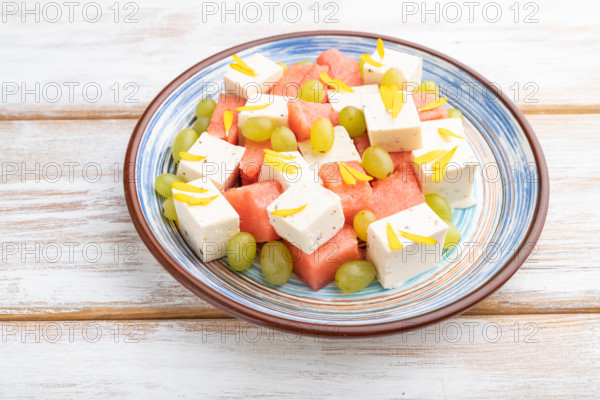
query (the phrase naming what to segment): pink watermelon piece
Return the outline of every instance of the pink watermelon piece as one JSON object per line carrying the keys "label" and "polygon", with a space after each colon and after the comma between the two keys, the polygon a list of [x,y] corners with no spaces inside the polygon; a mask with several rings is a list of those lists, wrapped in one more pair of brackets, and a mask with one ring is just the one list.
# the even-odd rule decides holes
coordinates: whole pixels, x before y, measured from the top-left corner
{"label": "pink watermelon piece", "polygon": [[350,86],[360,86],[364,84],[358,62],[355,60],[345,56],[342,52],[336,49],[330,49],[323,52],[317,59],[317,63],[328,67],[330,78],[339,79]]}
{"label": "pink watermelon piece", "polygon": [[[431,110],[423,111],[419,111],[419,116],[421,121],[435,120],[440,119],[444,119],[448,118],[448,111],[442,105]],[[439,97],[434,93],[416,92],[413,96],[413,100],[418,111],[422,107],[436,100]]]}
{"label": "pink watermelon piece", "polygon": [[320,72],[328,72],[328,67],[319,65],[299,64],[291,64],[286,70],[278,82],[274,84],[270,92],[272,94],[281,96],[285,96],[288,98],[295,98],[301,86],[306,82],[313,79],[320,80],[319,76]]}
{"label": "pink watermelon piece", "polygon": [[278,197],[282,192],[281,185],[275,181],[264,181],[245,186],[233,188],[223,192],[224,197],[228,200],[240,217],[240,231],[252,234],[257,242],[265,242],[279,239],[279,237],[270,223],[268,214],[266,207]]}
{"label": "pink watermelon piece", "polygon": [[417,178],[411,166],[407,164],[394,172],[386,179],[375,179],[372,184],[373,194],[372,210],[379,219],[389,216],[422,203],[425,201]]}
{"label": "pink watermelon piece", "polygon": [[[208,133],[221,139],[226,140],[230,143],[234,144],[238,143],[238,113],[234,108],[246,105],[246,100],[242,97],[231,95],[220,94],[218,101],[210,121],[209,127],[207,129]],[[223,115],[226,110],[230,110],[233,111],[233,122],[227,137],[225,137],[225,129],[223,121]]]}
{"label": "pink watermelon piece", "polygon": [[398,171],[402,168],[412,168],[411,160],[412,152],[410,151],[400,151],[398,152],[389,152],[390,156],[394,164],[394,171]]}
{"label": "pink watermelon piece", "polygon": [[365,133],[365,134],[353,139],[356,149],[361,157],[366,149],[370,146],[370,141],[368,136],[369,135]]}
{"label": "pink watermelon piece", "polygon": [[244,145],[246,149],[239,165],[242,184],[247,185],[254,183],[258,181],[264,158],[264,149],[272,149],[270,140],[261,142],[257,142],[247,139],[246,138]]}
{"label": "pink watermelon piece", "polygon": [[315,121],[320,118],[328,118],[334,126],[338,124],[338,114],[329,103],[317,103],[300,100],[296,100],[288,103],[288,123],[289,127],[295,134],[298,141],[304,141],[310,139],[310,131]]}
{"label": "pink watermelon piece", "polygon": [[[373,191],[368,181],[361,181],[357,180],[355,185],[349,185],[344,182],[341,176],[338,163],[328,163],[322,165],[319,171],[319,175],[323,182],[324,187],[334,192],[340,197],[346,224],[352,224],[355,214],[362,210],[370,210],[372,206]],[[358,161],[348,161],[343,164],[345,164],[361,172],[365,172]]]}
{"label": "pink watermelon piece", "polygon": [[351,226],[345,225],[336,235],[321,246],[311,255],[306,254],[290,243],[284,240],[293,258],[293,269],[300,279],[314,291],[319,290],[335,280],[335,274],[340,265],[348,261],[358,260],[362,260],[362,255],[359,249],[355,231]]}

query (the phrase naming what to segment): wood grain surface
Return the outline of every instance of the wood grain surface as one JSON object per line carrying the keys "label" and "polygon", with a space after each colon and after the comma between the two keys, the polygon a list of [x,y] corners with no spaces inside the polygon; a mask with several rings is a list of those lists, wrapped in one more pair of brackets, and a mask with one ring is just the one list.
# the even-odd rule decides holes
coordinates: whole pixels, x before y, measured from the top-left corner
{"label": "wood grain surface", "polygon": [[[456,2],[463,17],[453,23],[452,2],[369,1],[369,14],[364,13],[365,2],[296,1],[302,16],[295,24],[285,19],[278,4],[271,23],[261,2],[263,18],[255,23],[222,14],[221,2],[183,0],[175,4],[146,0],[142,2],[96,2],[103,16],[94,23],[83,18],[81,2],[70,21],[67,8],[58,3],[64,16],[56,23],[46,21],[55,15],[40,2],[39,21],[4,3],[0,19],[1,80],[0,133],[0,324],[0,399],[128,398],[389,398],[394,399],[451,398],[597,398],[600,391],[600,257],[597,246],[600,229],[600,157],[600,100],[600,41],[599,6],[590,0],[529,2],[500,1],[476,3],[471,22],[466,3]],[[263,329],[231,318],[188,292],[157,263],[139,239],[130,220],[123,197],[122,172],[125,149],[136,120],[150,100],[174,77],[204,58],[239,43],[271,35],[314,29],[362,30],[418,42],[457,58],[493,81],[526,113],[545,151],[552,185],[547,223],[533,255],[504,287],[462,316],[420,330],[392,336],[352,340],[306,337]],[[250,1],[228,2],[226,7],[247,7]],[[501,11],[499,20],[492,23],[493,8]],[[218,6],[213,16],[204,8]],[[324,21],[333,10],[335,22]]]}

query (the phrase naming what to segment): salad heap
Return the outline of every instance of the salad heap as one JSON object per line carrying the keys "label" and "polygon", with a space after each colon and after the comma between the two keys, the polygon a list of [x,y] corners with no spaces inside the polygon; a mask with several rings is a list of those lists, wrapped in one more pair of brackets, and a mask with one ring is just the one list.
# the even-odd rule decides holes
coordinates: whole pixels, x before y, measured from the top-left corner
{"label": "salad heap", "polygon": [[226,256],[231,269],[242,272],[251,266],[260,247],[259,265],[266,280],[275,286],[286,283],[293,272],[313,290],[317,291],[333,281],[345,292],[357,291],[369,285],[376,277],[384,288],[398,288],[412,278],[436,266],[444,248],[456,246],[461,235],[452,222],[452,208],[473,207],[472,186],[478,163],[465,137],[462,112],[445,108],[446,98],[440,97],[438,86],[432,81],[421,82],[422,58],[387,49],[380,38],[373,54],[363,54],[358,62],[335,49],[324,51],[315,62],[306,61],[287,66],[269,59],[258,53],[242,58],[235,55],[224,77],[225,90],[218,99],[204,98],[196,105],[194,126],[178,133],[173,142],[172,153],[178,173],[160,175],[155,182],[156,191],[165,198],[162,213],[168,220],[175,220],[185,241],[204,263]]}

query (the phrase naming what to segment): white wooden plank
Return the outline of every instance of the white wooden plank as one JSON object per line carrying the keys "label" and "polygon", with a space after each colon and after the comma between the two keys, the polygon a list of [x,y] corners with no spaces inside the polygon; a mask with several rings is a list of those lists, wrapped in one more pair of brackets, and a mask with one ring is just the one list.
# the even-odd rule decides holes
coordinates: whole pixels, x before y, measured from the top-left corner
{"label": "white wooden plank", "polygon": [[5,362],[0,363],[0,396],[11,399],[119,398],[277,398],[312,399],[316,398],[383,399],[453,398],[468,399],[497,398],[519,399],[524,398],[595,398],[600,388],[598,380],[600,357],[600,318],[596,315],[525,315],[486,318],[464,317],[454,319],[412,332],[384,337],[358,339],[318,338],[278,332],[232,320],[193,321],[103,321],[0,323],[3,334],[2,352]]}
{"label": "white wooden plank", "polygon": [[[3,263],[0,272],[0,318],[115,318],[164,318],[180,316],[193,317],[222,315],[191,294],[167,274],[144,247],[131,224],[124,201],[120,176],[115,176],[111,166],[122,161],[134,120],[82,120],[78,121],[13,121],[0,123],[0,139],[5,146],[2,164],[2,218],[0,225]],[[600,140],[594,133],[600,121],[597,115],[553,116],[536,115],[529,117],[544,147],[550,168],[552,194],[549,216],[536,253],[500,291],[470,312],[477,313],[510,313],[588,311],[600,309],[600,290],[596,284],[600,279],[599,261],[594,239],[599,233],[600,211],[596,205],[599,194],[595,174],[584,174],[574,182],[570,166],[576,160],[592,171],[600,169],[600,161],[595,154]],[[96,162],[104,171],[96,183],[94,168],[83,174],[83,165]],[[51,163],[61,165],[62,178],[54,183],[51,169],[43,167]],[[20,174],[24,169],[35,170],[38,162],[41,176]],[[74,163],[72,182],[65,164]],[[96,244],[102,251],[102,257],[96,263]],[[55,249],[60,249],[62,255],[56,263]],[[16,173],[11,172],[15,162],[18,169]],[[575,195],[578,206],[573,208]]]}
{"label": "white wooden plank", "polygon": [[[84,9],[85,3],[77,3],[70,23],[68,6],[58,2],[62,18],[56,23],[48,22],[55,18],[55,11],[44,2],[28,5],[30,11],[38,4],[39,13],[24,13],[25,3],[15,2],[17,9],[5,10],[0,28],[0,49],[7,55],[2,62],[3,103],[0,118],[60,118],[137,116],[162,87],[190,66],[219,51],[246,41],[271,35],[318,29],[352,29],[394,36],[423,44],[446,53],[471,66],[499,85],[502,90],[526,109],[556,110],[576,106],[597,112],[600,106],[595,94],[600,88],[597,72],[600,68],[600,28],[595,17],[596,3],[590,0],[574,0],[566,9],[563,1],[527,2],[502,1],[485,3],[439,2],[433,3],[374,0],[369,3],[369,18],[364,18],[364,3],[297,1],[301,17],[298,22],[290,22],[294,9],[289,9],[283,14],[284,4],[275,5],[271,24],[267,3],[244,1],[236,3],[181,1],[176,6],[155,0],[116,4],[120,11],[115,23],[115,2],[108,1],[93,2],[95,6]],[[253,24],[250,3],[259,4],[263,18]],[[225,14],[225,8],[233,9],[238,3],[240,22],[235,23],[236,14]],[[94,19],[96,6],[102,16],[98,22],[87,22]],[[325,17],[336,10],[333,21],[325,22]],[[217,6],[217,13],[212,15],[209,8]],[[501,17],[494,23],[496,10]],[[315,5],[321,12],[315,17]],[[96,87],[103,92],[97,97]],[[134,13],[127,23],[123,20]]]}

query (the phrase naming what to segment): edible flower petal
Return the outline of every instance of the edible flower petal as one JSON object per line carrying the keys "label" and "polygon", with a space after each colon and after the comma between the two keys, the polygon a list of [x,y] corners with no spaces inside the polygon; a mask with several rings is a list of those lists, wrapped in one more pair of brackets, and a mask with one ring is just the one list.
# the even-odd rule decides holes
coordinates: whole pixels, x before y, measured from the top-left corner
{"label": "edible flower petal", "polygon": [[302,211],[307,205],[308,204],[304,204],[303,206],[297,208],[291,209],[281,209],[275,210],[271,212],[272,215],[284,217],[293,215],[298,213]]}
{"label": "edible flower petal", "polygon": [[209,189],[206,189],[195,186],[182,182],[173,182],[171,185],[172,188],[178,190],[194,193],[204,193],[209,191]]}
{"label": "edible flower petal", "polygon": [[207,158],[207,156],[202,156],[194,155],[184,151],[180,151],[182,152],[179,152],[179,155],[182,160],[189,161],[201,161]]}
{"label": "edible flower petal", "polygon": [[400,233],[403,237],[416,243],[419,243],[425,245],[432,245],[438,242],[437,241],[437,240],[433,238],[419,235],[399,230]]}
{"label": "edible flower petal", "polygon": [[402,244],[394,231],[394,230],[389,222],[388,221],[387,228],[387,232],[388,244],[391,250],[393,251],[402,249]]}
{"label": "edible flower petal", "polygon": [[209,204],[219,196],[217,195],[206,198],[200,198],[181,193],[176,193],[173,197],[174,200],[185,203],[192,206],[204,206]]}

